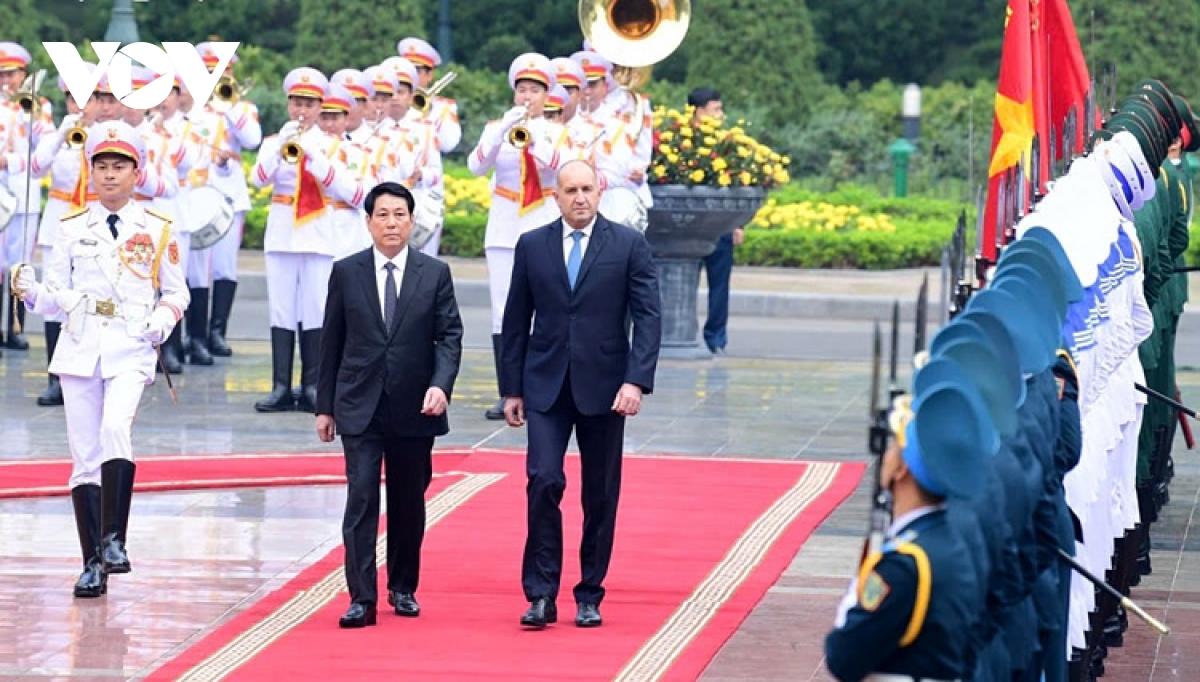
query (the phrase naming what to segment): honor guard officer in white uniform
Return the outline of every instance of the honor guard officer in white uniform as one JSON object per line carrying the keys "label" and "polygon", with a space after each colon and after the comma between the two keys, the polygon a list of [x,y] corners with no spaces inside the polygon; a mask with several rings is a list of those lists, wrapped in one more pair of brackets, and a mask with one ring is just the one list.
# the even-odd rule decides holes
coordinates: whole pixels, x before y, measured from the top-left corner
{"label": "honor guard officer in white uniform", "polygon": [[[32,259],[42,201],[41,187],[28,174],[31,131],[33,150],[45,134],[55,131],[49,101],[39,97],[37,116],[31,121],[31,114],[26,112],[11,98],[19,90],[27,76],[30,56],[27,50],[17,43],[0,41],[0,186],[0,191],[8,192],[16,199],[15,212],[5,230],[0,224],[0,271],[16,263],[28,262]],[[24,322],[24,306],[10,296],[3,296],[0,306],[7,307],[7,325],[3,345],[12,350],[27,350],[29,346],[22,333]],[[4,290],[0,280],[0,296]]]}
{"label": "honor guard officer in white uniform", "polygon": [[125,543],[135,472],[130,434],[142,392],[155,378],[156,349],[181,319],[190,301],[170,219],[136,202],[133,192],[147,155],[141,136],[124,122],[112,121],[89,127],[86,147],[92,184],[98,194],[98,203],[63,216],[50,258],[44,265],[44,282],[38,283],[32,266],[17,267],[14,286],[34,312],[44,315],[64,314],[66,323],[49,369],[60,377],[65,403],[66,427],[73,465],[69,483],[85,570],[73,589],[76,597],[99,597],[106,592],[107,576],[131,571]]}
{"label": "honor guard officer in white uniform", "polygon": [[[236,102],[228,103],[212,99],[205,108],[217,117],[211,160],[211,185],[233,201],[234,223],[227,233],[211,249],[211,317],[207,327],[207,349],[213,356],[228,357],[233,353],[226,339],[229,318],[235,297],[238,278],[238,259],[244,231],[245,217],[252,206],[242,159],[243,151],[258,149],[263,138],[256,104],[239,96]],[[196,47],[207,69],[213,70],[220,60],[208,43],[202,43]],[[200,316],[208,302],[206,298],[208,291],[196,285],[193,305]],[[234,54],[222,75],[235,79],[238,57]],[[197,334],[204,339],[204,329],[197,323]]]}
{"label": "honor guard officer in white uniform", "polygon": [[[431,99],[429,113],[424,117],[434,126],[439,150],[443,154],[453,151],[461,141],[462,132],[455,100],[438,94]],[[430,88],[434,80],[434,69],[442,63],[440,55],[427,41],[414,37],[408,37],[398,42],[397,53],[415,66],[418,76],[416,87],[426,90]]]}
{"label": "honor guard officer in white uniform", "polygon": [[350,112],[358,106],[353,94],[339,82],[331,82],[328,95],[323,99],[320,117],[320,128],[334,140],[329,156],[344,168],[358,186],[355,196],[359,198],[358,204],[336,199],[331,205],[334,225],[336,260],[368,248],[372,241],[363,216],[362,201],[370,190],[376,184],[373,177],[365,177],[366,157],[363,148],[353,142],[346,131]]}
{"label": "honor guard officer in white uniform", "polygon": [[348,89],[353,99],[352,106],[346,121],[346,133],[354,143],[360,143],[370,136],[372,126],[366,122],[368,116],[374,117],[375,108],[369,103],[374,91],[370,79],[362,72],[356,69],[346,68],[335,72],[330,79],[331,84],[337,84]]}
{"label": "honor guard officer in white uniform", "polygon": [[[329,203],[340,199],[354,204],[362,200],[354,196],[360,189],[347,172],[327,156],[334,141],[317,126],[323,98],[328,94],[328,79],[314,68],[302,67],[289,72],[282,85],[287,96],[289,120],[277,134],[264,140],[258,155],[253,178],[257,187],[274,187],[264,240],[273,362],[272,393],[254,406],[260,413],[314,409],[321,332],[327,288],[338,239]],[[301,391],[294,397],[291,386],[296,330],[300,328]]]}
{"label": "honor guard officer in white uniform", "polygon": [[583,85],[587,80],[583,69],[579,62],[569,57],[558,57],[551,60],[555,72],[557,84],[565,89],[568,96],[563,107],[563,124],[574,119],[580,100]]}
{"label": "honor guard officer in white uniform", "polygon": [[[562,127],[546,120],[543,111],[548,92],[556,83],[553,67],[544,55],[527,53],[516,58],[510,66],[508,78],[514,93],[514,105],[500,120],[487,123],[476,147],[468,158],[469,170],[478,177],[492,173],[492,198],[485,235],[485,255],[487,260],[492,316],[492,341],[498,379],[501,354],[501,333],[504,309],[510,284],[515,246],[521,234],[547,224],[559,217],[558,207],[551,197],[560,158],[556,145]],[[497,403],[484,414],[488,420],[504,419],[503,409],[504,399],[502,395]]]}
{"label": "honor guard officer in white uniform", "polygon": [[[66,214],[80,210],[97,200],[90,183],[85,145],[80,144],[76,147],[68,140],[81,132],[85,135],[91,124],[116,119],[119,104],[107,89],[107,82],[103,77],[81,110],[69,94],[65,81],[59,76],[58,87],[64,94],[68,113],[58,130],[43,137],[39,142],[32,160],[33,177],[40,179],[50,174],[50,187],[37,236],[37,245],[43,263],[47,262],[57,237],[60,219]],[[59,314],[43,315],[48,366],[52,358],[64,317]],[[58,375],[48,372],[48,387],[36,401],[39,406],[55,406],[64,404]],[[94,69],[95,64],[85,63],[85,68]]]}

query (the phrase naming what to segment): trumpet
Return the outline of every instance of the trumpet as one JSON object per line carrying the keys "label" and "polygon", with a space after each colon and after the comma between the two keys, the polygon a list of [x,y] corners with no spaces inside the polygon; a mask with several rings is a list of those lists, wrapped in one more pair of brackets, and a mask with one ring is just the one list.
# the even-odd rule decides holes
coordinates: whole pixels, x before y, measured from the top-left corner
{"label": "trumpet", "polygon": [[531,133],[525,125],[529,118],[529,104],[525,103],[526,112],[518,124],[512,127],[507,134],[507,141],[518,150],[522,150],[527,147],[532,138]]}
{"label": "trumpet", "polygon": [[298,118],[299,128],[295,134],[281,145],[281,157],[286,163],[293,164],[297,164],[302,156],[303,152],[298,140],[307,130],[308,127],[304,124],[304,118],[302,115]]}
{"label": "trumpet", "polygon": [[[85,146],[87,139],[87,134],[86,127],[83,123],[81,117],[77,116],[71,121],[72,125],[65,133],[65,141],[68,147],[76,150],[81,149]],[[63,123],[66,124],[66,118]]]}

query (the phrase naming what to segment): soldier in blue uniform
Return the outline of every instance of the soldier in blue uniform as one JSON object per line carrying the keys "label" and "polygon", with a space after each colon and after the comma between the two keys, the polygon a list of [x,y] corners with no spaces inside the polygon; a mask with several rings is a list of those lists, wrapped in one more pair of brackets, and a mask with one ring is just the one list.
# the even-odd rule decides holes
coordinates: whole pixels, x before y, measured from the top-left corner
{"label": "soldier in blue uniform", "polygon": [[982,493],[990,422],[964,387],[952,381],[942,381],[913,396],[910,408],[902,398],[892,413],[891,425],[894,438],[881,463],[881,480],[892,495],[895,516],[881,554],[867,557],[839,610],[834,629],[826,637],[825,650],[829,671],[839,680],[878,680],[899,679],[948,680],[963,679],[971,619],[982,608],[974,568],[962,541],[948,523],[945,502],[950,497],[969,498]]}

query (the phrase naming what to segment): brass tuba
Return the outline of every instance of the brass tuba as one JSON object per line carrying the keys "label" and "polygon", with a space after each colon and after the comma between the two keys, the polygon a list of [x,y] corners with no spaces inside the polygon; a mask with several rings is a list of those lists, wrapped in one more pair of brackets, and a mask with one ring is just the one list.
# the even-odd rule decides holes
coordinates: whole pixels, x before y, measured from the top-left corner
{"label": "brass tuba", "polygon": [[432,105],[433,98],[437,95],[457,77],[456,72],[449,72],[432,84],[428,90],[421,89],[417,89],[412,98],[411,106],[419,112],[422,116],[427,116]]}
{"label": "brass tuba", "polygon": [[581,30],[595,52],[614,64],[613,79],[627,90],[635,90],[648,80],[651,66],[670,56],[679,46],[687,33],[691,14],[691,0],[579,0],[578,11]]}

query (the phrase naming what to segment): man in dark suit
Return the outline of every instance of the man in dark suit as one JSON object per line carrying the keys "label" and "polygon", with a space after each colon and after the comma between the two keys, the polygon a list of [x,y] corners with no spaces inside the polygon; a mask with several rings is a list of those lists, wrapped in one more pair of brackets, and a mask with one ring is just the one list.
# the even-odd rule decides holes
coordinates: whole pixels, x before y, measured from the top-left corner
{"label": "man in dark suit", "polygon": [[414,617],[420,613],[415,596],[419,575],[420,553],[426,520],[425,493],[432,477],[431,452],[435,437],[449,433],[446,411],[459,368],[463,330],[448,265],[406,246],[413,224],[414,197],[404,186],[386,181],[372,189],[364,202],[374,246],[334,264],[330,279],[324,321],[315,423],[320,440],[331,443],[340,432],[345,453],[348,494],[344,519],[345,571],[352,604],[339,623],[341,627],[361,627],[376,624],[376,547],[380,500],[381,463],[386,462],[388,600],[398,615]]}
{"label": "man in dark suit", "polygon": [[[579,445],[582,469],[583,536],[580,547],[581,581],[573,590],[577,606],[576,626],[593,627],[601,625],[600,606],[613,545],[621,472],[625,417],[638,414],[643,394],[652,392],[661,336],[660,303],[655,267],[645,238],[635,230],[609,221],[597,213],[600,191],[595,169],[583,161],[571,161],[559,170],[556,196],[563,218],[523,235],[516,246],[510,291],[503,320],[501,381],[507,424],[517,427],[528,421],[527,476],[528,531],[522,567],[523,590],[530,605],[520,624],[538,629],[557,621],[556,599],[560,582],[563,548],[560,504],[565,490],[564,456],[573,427]],[[633,322],[632,345],[626,330],[627,318]]]}

